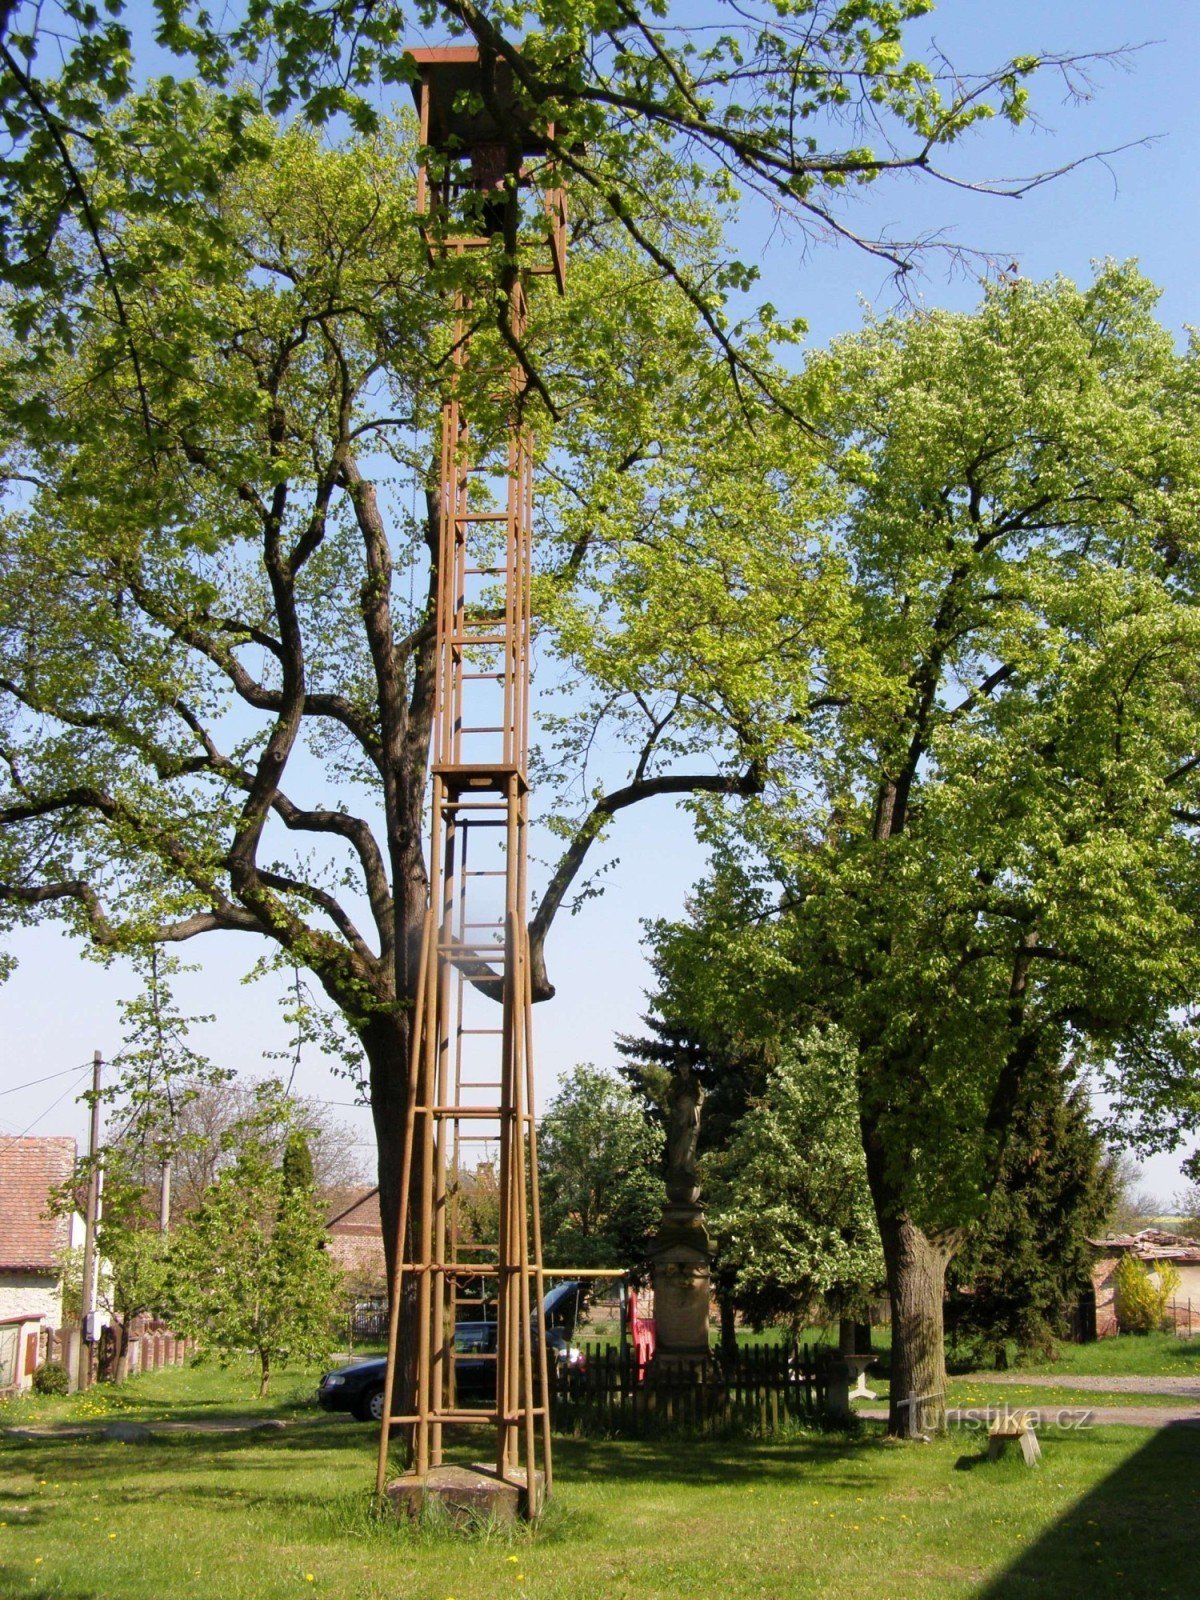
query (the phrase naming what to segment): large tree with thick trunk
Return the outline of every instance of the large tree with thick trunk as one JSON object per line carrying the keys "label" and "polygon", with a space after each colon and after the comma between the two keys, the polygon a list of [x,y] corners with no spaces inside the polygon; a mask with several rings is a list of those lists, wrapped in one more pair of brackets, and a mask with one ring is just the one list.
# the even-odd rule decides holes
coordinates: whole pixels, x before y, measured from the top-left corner
{"label": "large tree with thick trunk", "polygon": [[1108,266],[1091,286],[1000,282],[972,316],[929,313],[877,323],[813,359],[801,384],[834,445],[828,471],[842,502],[825,524],[826,623],[809,634],[805,713],[778,723],[763,800],[709,820],[718,869],[689,926],[661,932],[658,954],[675,992],[727,1027],[801,1029],[835,1023],[856,1049],[857,1113],[893,1307],[892,1429],[940,1421],[944,1405],[942,1306],[946,1267],[994,1187],[1014,1114],[1052,1062],[1087,1061],[1114,1098],[1112,1121],[1120,1136],[1167,1148],[1200,1116],[1200,1061],[1193,1017],[1200,962],[1200,708],[1196,645],[1200,630],[1195,510],[1200,484],[1195,353],[1180,355],[1153,317],[1154,292],[1133,270]]}
{"label": "large tree with thick trunk", "polygon": [[[136,366],[107,284],[98,282],[58,356],[3,346],[6,505],[0,559],[0,901],[6,921],[53,915],[113,952],[216,933],[248,935],[282,962],[311,969],[364,1062],[378,1138],[385,1217],[395,1215],[418,944],[427,901],[424,811],[433,689],[434,435],[446,375],[453,265],[445,282],[428,261],[412,210],[413,146],[395,132],[329,150],[316,136],[259,122],[250,130],[258,153],[215,188],[180,193],[172,217],[141,213],[136,182],[109,194],[107,219],[129,270],[121,303],[138,330]],[[541,431],[553,446],[552,490],[573,512],[564,522],[547,501],[540,552],[541,653],[569,652],[580,587],[596,599],[612,566],[604,498],[653,474],[653,495],[669,483],[684,416],[656,418],[650,399],[687,370],[735,411],[724,365],[709,361],[693,309],[663,273],[645,273],[608,226],[582,215],[576,230],[571,299],[540,296],[528,351],[553,385],[565,418]],[[647,660],[620,704],[636,757],[613,791],[588,790],[578,833],[562,818],[565,853],[533,925],[539,999],[551,992],[541,951],[553,917],[606,817],[645,797],[750,787],[750,748],[717,691],[685,711]],[[479,310],[465,392],[481,450],[500,427],[496,374],[512,362],[497,329],[486,260],[468,290]],[[186,140],[215,172],[231,137],[209,100],[194,99],[160,144]],[[711,752],[697,770],[681,762],[686,740]],[[646,504],[645,537],[673,517]],[[579,699],[567,717],[574,740],[589,708]],[[712,228],[694,211],[699,254]],[[157,152],[148,134],[141,161],[153,167]]]}

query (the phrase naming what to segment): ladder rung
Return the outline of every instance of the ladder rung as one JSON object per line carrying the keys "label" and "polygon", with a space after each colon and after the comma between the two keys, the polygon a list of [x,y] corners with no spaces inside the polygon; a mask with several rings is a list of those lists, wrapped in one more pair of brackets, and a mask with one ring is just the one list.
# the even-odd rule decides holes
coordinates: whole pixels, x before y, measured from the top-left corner
{"label": "ladder rung", "polygon": [[[485,1422],[498,1422],[501,1418],[496,1410],[473,1410],[439,1411],[431,1409],[424,1418],[416,1414],[396,1415],[389,1418],[389,1425],[400,1425],[417,1423],[425,1420],[433,1423],[456,1424],[477,1424]],[[545,1408],[541,1405],[513,1411],[503,1418],[508,1422],[519,1422],[526,1415],[543,1416]]]}
{"label": "ladder rung", "polygon": [[511,1117],[515,1115],[513,1111],[502,1112],[500,1107],[466,1107],[451,1105],[435,1105],[431,1107],[427,1105],[417,1105],[414,1109],[419,1115],[431,1112],[435,1116],[441,1116],[464,1120],[484,1120],[497,1121],[503,1117]]}
{"label": "ladder rung", "polygon": [[509,520],[509,512],[474,512],[466,513],[456,516],[456,522],[501,522]]}
{"label": "ladder rung", "polygon": [[[402,1263],[401,1272],[416,1274],[434,1272],[452,1276],[497,1276],[503,1274],[517,1273],[521,1270],[519,1264],[444,1262],[430,1263]],[[485,1248],[498,1248],[494,1245]]]}
{"label": "ladder rung", "polygon": [[494,1410],[442,1412],[430,1411],[424,1418],[417,1414],[395,1415],[389,1418],[389,1425],[404,1425],[427,1421],[448,1424],[463,1423],[473,1423],[498,1422],[498,1413]]}
{"label": "ladder rung", "polygon": [[498,1028],[464,1028],[460,1027],[458,1031],[460,1035],[501,1035],[505,1030]]}

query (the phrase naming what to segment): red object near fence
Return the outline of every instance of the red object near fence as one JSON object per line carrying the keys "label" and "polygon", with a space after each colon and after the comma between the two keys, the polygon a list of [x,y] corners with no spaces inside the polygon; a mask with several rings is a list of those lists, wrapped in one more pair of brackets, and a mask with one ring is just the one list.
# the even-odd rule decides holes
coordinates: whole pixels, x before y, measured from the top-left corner
{"label": "red object near fence", "polygon": [[656,1343],[656,1323],[652,1317],[643,1317],[640,1313],[637,1289],[631,1287],[628,1296],[629,1335],[635,1363],[636,1380],[639,1384],[644,1381],[646,1368],[654,1354]]}

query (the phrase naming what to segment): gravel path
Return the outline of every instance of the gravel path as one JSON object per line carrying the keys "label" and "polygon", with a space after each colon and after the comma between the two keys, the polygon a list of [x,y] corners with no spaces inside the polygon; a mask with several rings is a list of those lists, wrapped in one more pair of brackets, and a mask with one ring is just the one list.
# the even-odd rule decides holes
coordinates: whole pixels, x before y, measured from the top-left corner
{"label": "gravel path", "polygon": [[1192,1376],[1088,1376],[1065,1373],[1060,1376],[1025,1375],[1019,1372],[972,1372],[963,1381],[975,1383],[1081,1390],[1115,1393],[1121,1392],[1169,1395],[1200,1401],[1200,1378]]}
{"label": "gravel path", "polygon": [[195,1433],[206,1434],[224,1434],[259,1431],[281,1431],[289,1425],[284,1419],[233,1418],[217,1420],[156,1420],[145,1422],[130,1422],[124,1419],[109,1418],[81,1423],[69,1423],[6,1427],[0,1431],[7,1437],[27,1440],[108,1436],[119,1439],[124,1429],[130,1438],[142,1435]]}
{"label": "gravel path", "polygon": [[[1178,1424],[1200,1428],[1200,1407],[1153,1406],[1149,1407],[1128,1406],[1083,1408],[1050,1404],[1041,1409],[1039,1431],[1057,1428],[1073,1431],[1100,1425],[1120,1425],[1156,1428]],[[987,1408],[951,1408],[947,1412],[948,1421],[957,1422],[973,1422],[985,1427],[990,1420]],[[856,1415],[877,1420],[887,1421],[886,1408],[856,1408]]]}

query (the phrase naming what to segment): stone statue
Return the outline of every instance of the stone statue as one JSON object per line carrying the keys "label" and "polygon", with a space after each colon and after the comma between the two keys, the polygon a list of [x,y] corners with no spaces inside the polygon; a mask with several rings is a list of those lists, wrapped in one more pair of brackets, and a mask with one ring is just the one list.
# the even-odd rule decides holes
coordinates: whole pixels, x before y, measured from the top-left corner
{"label": "stone statue", "polygon": [[700,1197],[695,1164],[701,1111],[705,1092],[691,1067],[684,1062],[674,1071],[669,1092],[669,1111],[667,1129],[667,1168],[666,1187],[669,1201],[678,1204],[695,1204]]}

